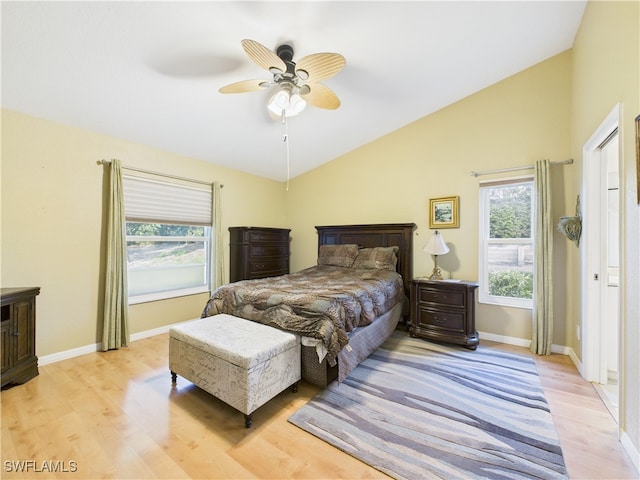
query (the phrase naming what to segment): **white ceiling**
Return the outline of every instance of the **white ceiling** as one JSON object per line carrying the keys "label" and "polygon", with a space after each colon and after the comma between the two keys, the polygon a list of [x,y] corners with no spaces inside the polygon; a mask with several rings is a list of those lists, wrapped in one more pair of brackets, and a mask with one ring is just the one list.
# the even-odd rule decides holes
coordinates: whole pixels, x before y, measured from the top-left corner
{"label": "white ceiling", "polygon": [[474,1],[236,2],[2,2],[2,107],[95,131],[277,180],[284,180],[287,174],[283,124],[268,117],[265,106],[269,91],[224,95],[217,92],[222,85],[246,79],[270,79],[270,75],[248,59],[239,42],[246,37],[275,50],[283,42],[294,42],[295,60],[315,52],[341,52],[348,65],[336,76],[323,82],[339,96],[343,105],[334,111],[308,107],[302,114],[288,121],[292,178],[571,47],[587,0],[569,1]]}

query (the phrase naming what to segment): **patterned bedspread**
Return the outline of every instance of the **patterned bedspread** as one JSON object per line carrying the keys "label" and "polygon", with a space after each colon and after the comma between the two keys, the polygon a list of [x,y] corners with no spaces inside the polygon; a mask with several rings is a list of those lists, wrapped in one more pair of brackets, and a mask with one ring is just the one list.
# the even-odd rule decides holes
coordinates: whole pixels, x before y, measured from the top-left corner
{"label": "patterned bedspread", "polygon": [[347,333],[357,327],[368,325],[376,317],[386,312],[404,299],[402,277],[395,272],[379,269],[358,269],[319,265],[292,274],[255,280],[246,280],[224,285],[213,292],[202,313],[202,317],[225,313],[259,322],[321,340],[327,348],[327,358],[331,366],[335,365],[337,354],[348,342]]}

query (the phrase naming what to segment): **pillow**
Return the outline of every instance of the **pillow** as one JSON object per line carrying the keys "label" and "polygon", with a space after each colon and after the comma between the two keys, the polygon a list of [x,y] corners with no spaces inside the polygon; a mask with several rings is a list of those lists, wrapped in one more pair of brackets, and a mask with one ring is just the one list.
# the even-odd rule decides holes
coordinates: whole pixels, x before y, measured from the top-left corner
{"label": "pillow", "polygon": [[359,250],[358,255],[353,263],[352,268],[356,269],[381,269],[395,271],[397,262],[397,253],[400,247],[394,246],[391,247],[382,247],[364,248]]}
{"label": "pillow", "polygon": [[340,245],[321,245],[319,250],[318,265],[327,265],[345,267],[351,267],[358,254],[358,245],[354,244],[344,244]]}

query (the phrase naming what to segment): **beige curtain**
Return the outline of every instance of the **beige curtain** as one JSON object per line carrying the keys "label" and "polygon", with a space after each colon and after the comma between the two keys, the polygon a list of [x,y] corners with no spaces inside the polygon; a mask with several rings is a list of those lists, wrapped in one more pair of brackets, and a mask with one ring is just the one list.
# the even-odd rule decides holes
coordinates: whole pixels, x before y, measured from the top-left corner
{"label": "beige curtain", "polygon": [[532,337],[531,352],[541,355],[550,355],[553,333],[552,259],[553,224],[551,214],[551,201],[550,164],[548,160],[536,161],[534,182],[536,201],[534,220],[535,224],[535,263]]}
{"label": "beige curtain", "polygon": [[222,186],[217,181],[213,185],[213,206],[214,248],[213,257],[215,260],[213,271],[212,291],[224,283],[224,251],[221,212],[221,192]]}
{"label": "beige curtain", "polygon": [[103,323],[102,350],[116,349],[128,345],[129,340],[128,319],[127,270],[125,221],[121,166],[120,161],[113,159],[107,167],[110,172],[110,186],[108,210],[107,249]]}

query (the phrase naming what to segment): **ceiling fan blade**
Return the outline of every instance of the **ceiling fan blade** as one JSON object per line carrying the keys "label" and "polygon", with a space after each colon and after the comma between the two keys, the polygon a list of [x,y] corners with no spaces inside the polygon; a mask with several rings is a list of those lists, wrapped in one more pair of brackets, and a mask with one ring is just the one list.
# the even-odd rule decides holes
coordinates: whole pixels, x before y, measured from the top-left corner
{"label": "ceiling fan blade", "polygon": [[248,56],[259,66],[270,72],[272,68],[278,69],[282,73],[287,70],[287,66],[281,58],[277,56],[277,54],[261,44],[255,41],[247,39],[241,40],[241,42],[244,49]]}
{"label": "ceiling fan blade", "polygon": [[338,108],[341,104],[340,100],[332,90],[324,85],[319,83],[314,83],[309,85],[311,91],[307,94],[303,95],[303,99],[313,106],[320,108],[333,110]]}
{"label": "ceiling fan blade", "polygon": [[[316,53],[304,57],[297,62],[295,69],[297,75],[303,80],[307,79],[311,82],[318,82],[329,78],[337,74],[345,66],[346,62],[345,58],[341,55],[336,53]],[[307,78],[302,72],[306,72]]]}
{"label": "ceiling fan blade", "polygon": [[219,90],[220,93],[242,93],[255,91],[263,89],[263,84],[267,83],[268,87],[268,83],[261,80],[245,80],[243,81],[235,82],[222,87]]}

